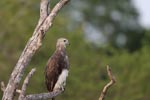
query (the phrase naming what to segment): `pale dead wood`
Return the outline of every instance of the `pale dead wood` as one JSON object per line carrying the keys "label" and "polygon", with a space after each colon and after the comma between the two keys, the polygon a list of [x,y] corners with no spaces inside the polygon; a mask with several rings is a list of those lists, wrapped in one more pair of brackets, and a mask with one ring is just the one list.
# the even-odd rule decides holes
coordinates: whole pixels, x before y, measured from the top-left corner
{"label": "pale dead wood", "polygon": [[4,92],[6,88],[4,82],[2,80],[1,85],[1,90]]}
{"label": "pale dead wood", "polygon": [[[45,6],[41,4],[40,9],[42,9],[42,6],[44,11],[45,10],[47,10],[46,11],[42,12],[41,10],[41,13],[42,14],[43,12],[44,14],[42,17],[42,15],[40,15],[39,24],[36,27],[34,31],[32,36],[27,43],[26,46],[23,51],[13,71],[10,77],[9,81],[5,90],[3,96],[2,100],[12,100],[14,96],[15,90],[17,89],[21,79],[22,79],[22,77],[24,73],[25,68],[26,68],[30,61],[32,57],[35,53],[40,47],[42,44],[43,37],[44,37],[46,33],[45,33],[52,25],[52,23],[57,14],[60,10],[66,3],[70,1],[71,0],[60,0],[52,10],[50,14],[48,14],[47,17],[43,17],[43,16],[46,16],[46,13],[44,12],[48,12],[47,9],[49,8],[45,9],[44,6],[45,7],[48,7],[49,0],[46,4],[48,5],[46,6],[46,5]],[[42,3],[46,0],[41,0],[41,3]],[[41,20],[43,21],[40,22],[40,20]]]}
{"label": "pale dead wood", "polygon": [[23,83],[23,84],[19,98],[19,100],[23,100],[24,97],[25,99],[25,97],[27,86],[29,82],[29,80],[36,70],[37,69],[33,68],[26,77]]}
{"label": "pale dead wood", "polygon": [[112,73],[112,72],[109,66],[107,66],[107,73],[109,77],[110,81],[110,82],[105,85],[100,95],[99,100],[104,100],[104,98],[109,88],[114,84],[115,84],[116,80],[113,74]]}
{"label": "pale dead wood", "polygon": [[[5,85],[5,84],[2,80],[1,85],[1,90],[4,92],[6,88]],[[21,90],[17,89],[16,88],[16,92],[20,94],[21,92]]]}
{"label": "pale dead wood", "polygon": [[49,15],[50,11],[50,6],[49,8],[50,4],[50,0],[41,0],[40,7],[40,17],[37,25],[33,34],[35,34],[38,30],[47,17]]}
{"label": "pale dead wood", "polygon": [[43,20],[44,19],[49,15],[50,11],[49,7],[50,9],[49,5],[50,7],[50,0],[41,0],[40,7],[40,19],[38,20]]}
{"label": "pale dead wood", "polygon": [[20,94],[21,92],[21,90],[17,89],[16,92]]}
{"label": "pale dead wood", "polygon": [[45,100],[56,97],[58,95],[62,93],[64,91],[62,90],[59,90],[55,91],[46,93],[34,94],[28,95],[23,99],[21,100]]}

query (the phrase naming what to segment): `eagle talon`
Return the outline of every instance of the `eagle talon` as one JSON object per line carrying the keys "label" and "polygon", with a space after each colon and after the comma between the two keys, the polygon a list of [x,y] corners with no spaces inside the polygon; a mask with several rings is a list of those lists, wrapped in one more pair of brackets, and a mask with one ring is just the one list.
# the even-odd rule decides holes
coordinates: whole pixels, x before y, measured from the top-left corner
{"label": "eagle talon", "polygon": [[62,87],[60,90],[64,92],[65,90],[66,89]]}

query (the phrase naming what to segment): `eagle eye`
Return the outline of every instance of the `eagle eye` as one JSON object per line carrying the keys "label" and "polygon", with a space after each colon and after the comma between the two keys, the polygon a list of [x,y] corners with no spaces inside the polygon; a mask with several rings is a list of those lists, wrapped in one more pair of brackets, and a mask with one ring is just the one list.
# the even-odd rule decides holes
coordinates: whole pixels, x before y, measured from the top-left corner
{"label": "eagle eye", "polygon": [[66,40],[63,41],[66,42]]}

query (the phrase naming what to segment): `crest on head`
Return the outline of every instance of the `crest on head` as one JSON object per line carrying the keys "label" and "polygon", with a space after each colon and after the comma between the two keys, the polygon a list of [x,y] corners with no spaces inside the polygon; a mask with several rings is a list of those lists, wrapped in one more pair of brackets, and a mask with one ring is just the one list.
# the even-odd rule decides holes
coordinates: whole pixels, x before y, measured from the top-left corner
{"label": "crest on head", "polygon": [[59,38],[57,41],[56,47],[57,47],[61,46],[62,48],[62,46],[66,48],[66,45],[69,45],[69,41],[65,38]]}

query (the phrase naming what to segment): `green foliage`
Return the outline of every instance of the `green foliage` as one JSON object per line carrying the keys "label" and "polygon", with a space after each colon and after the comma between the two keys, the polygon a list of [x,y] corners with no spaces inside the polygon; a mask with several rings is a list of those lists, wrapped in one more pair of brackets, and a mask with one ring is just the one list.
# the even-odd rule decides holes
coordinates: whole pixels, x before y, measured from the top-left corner
{"label": "green foliage", "polygon": [[[106,39],[105,42],[106,42],[111,45],[112,45],[116,48],[121,49],[123,48],[128,50],[132,52],[137,50],[138,49],[142,46],[141,44],[144,31],[143,29],[138,22],[138,13],[134,7],[131,0],[89,0],[85,0],[79,1],[81,0],[74,0],[76,1],[72,1],[70,9],[67,9],[72,13],[74,10],[76,16],[73,16],[74,20],[77,20],[78,23],[80,22],[84,24],[85,23],[92,25],[97,32],[98,34],[102,34]],[[88,35],[90,33],[84,32]],[[72,7],[73,5],[73,9],[71,9]],[[78,18],[79,19],[81,20],[78,21]],[[92,31],[93,33],[95,32],[93,31]],[[134,44],[136,43],[137,45]]]}
{"label": "green foliage", "polygon": [[[109,80],[106,71],[106,65],[110,65],[111,68],[117,79],[117,83],[109,90],[107,95],[106,100],[150,100],[149,92],[150,94],[150,88],[149,84],[150,82],[149,78],[150,62],[149,64],[150,52],[149,54],[150,49],[149,42],[150,38],[148,29],[144,34],[142,38],[142,43],[140,47],[137,51],[131,53],[124,49],[120,49],[118,50],[112,45],[100,48],[85,40],[83,32],[79,24],[79,28],[73,31],[68,30],[66,24],[70,23],[65,19],[68,16],[61,13],[54,21],[54,25],[52,29],[48,31],[43,42],[42,46],[33,57],[30,64],[29,64],[24,76],[24,78],[31,69],[36,66],[37,70],[31,79],[29,85],[27,89],[27,94],[34,93],[39,93],[47,91],[44,83],[44,72],[46,63],[48,59],[55,50],[55,45],[57,38],[61,37],[65,37],[69,39],[71,45],[67,49],[70,60],[70,71],[65,92],[56,98],[59,100],[97,100],[103,87]],[[0,77],[0,81],[4,81],[7,82],[12,71],[25,45],[32,33],[37,22],[39,14],[39,6],[37,1],[26,1],[24,2],[21,0],[19,2],[15,1],[6,0],[4,1],[0,1],[1,12],[0,21],[1,22],[0,27],[0,71],[1,69]],[[99,2],[98,0],[94,0],[94,3]],[[0,97],[2,97],[2,92],[0,92]],[[134,42],[133,46],[138,44]],[[137,39],[136,35],[132,34]],[[130,38],[133,36],[129,36]],[[22,85],[22,81],[20,85]]]}

